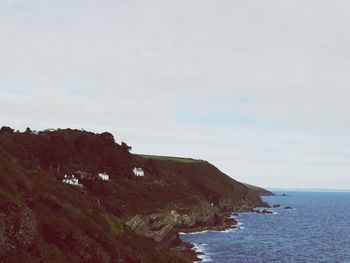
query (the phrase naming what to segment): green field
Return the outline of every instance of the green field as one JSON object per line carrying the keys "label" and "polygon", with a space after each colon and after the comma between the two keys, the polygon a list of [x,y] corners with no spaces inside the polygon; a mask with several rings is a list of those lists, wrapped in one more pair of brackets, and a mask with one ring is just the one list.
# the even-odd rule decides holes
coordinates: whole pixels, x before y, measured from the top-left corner
{"label": "green field", "polygon": [[167,156],[148,155],[141,154],[139,155],[140,157],[147,159],[161,160],[168,161],[173,161],[187,163],[191,163],[202,162],[202,160],[198,160],[190,158],[175,157]]}

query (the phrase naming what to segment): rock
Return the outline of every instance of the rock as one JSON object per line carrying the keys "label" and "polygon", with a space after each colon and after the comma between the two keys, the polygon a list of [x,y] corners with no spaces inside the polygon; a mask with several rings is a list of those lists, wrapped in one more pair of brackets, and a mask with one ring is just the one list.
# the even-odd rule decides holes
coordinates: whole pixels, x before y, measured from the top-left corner
{"label": "rock", "polygon": [[271,214],[274,212],[270,210],[262,209],[264,210],[252,210],[252,212],[260,214]]}
{"label": "rock", "polygon": [[282,194],[282,196],[289,196],[286,194]]}
{"label": "rock", "polygon": [[288,206],[287,206],[283,209],[294,209],[292,207]]}
{"label": "rock", "polygon": [[264,202],[260,207],[267,208],[271,208],[271,207],[268,203]]}
{"label": "rock", "polygon": [[225,225],[228,226],[233,226],[237,224],[237,221],[235,219],[231,218],[226,218],[225,221]]}
{"label": "rock", "polygon": [[262,210],[262,213],[265,214],[271,214],[274,212],[270,210]]}
{"label": "rock", "polygon": [[278,204],[276,204],[272,206],[274,207],[272,208],[278,208],[282,205]]}

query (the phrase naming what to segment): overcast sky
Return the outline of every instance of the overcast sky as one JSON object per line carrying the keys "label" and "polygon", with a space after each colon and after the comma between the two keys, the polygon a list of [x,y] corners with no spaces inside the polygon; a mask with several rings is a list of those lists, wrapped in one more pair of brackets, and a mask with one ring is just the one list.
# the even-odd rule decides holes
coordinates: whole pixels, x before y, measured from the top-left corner
{"label": "overcast sky", "polygon": [[301,188],[350,188],[350,1],[298,0],[289,1],[269,0],[198,0],[102,1],[74,0],[69,1],[41,0],[0,0],[0,124],[23,130],[28,126],[34,129],[57,128],[82,128],[97,132],[108,131],[114,134],[117,141],[125,141],[133,147],[133,152],[191,157],[209,160],[224,172],[238,180],[266,187]]}

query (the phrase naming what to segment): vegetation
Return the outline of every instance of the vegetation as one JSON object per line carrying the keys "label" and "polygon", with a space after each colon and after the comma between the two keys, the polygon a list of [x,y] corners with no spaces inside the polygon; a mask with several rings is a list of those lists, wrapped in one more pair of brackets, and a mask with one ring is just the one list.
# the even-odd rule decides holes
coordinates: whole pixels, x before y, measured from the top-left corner
{"label": "vegetation", "polygon": [[168,161],[172,161],[186,163],[190,163],[203,162],[202,160],[198,160],[190,158],[176,157],[166,156],[148,155],[138,155],[141,156],[143,158],[148,159],[159,160]]}
{"label": "vegetation", "polygon": [[[215,205],[221,210],[239,208],[244,202],[258,203],[262,200],[247,187],[226,176],[208,162],[186,158],[130,154],[131,147],[125,143],[117,144],[112,134],[106,132],[99,134],[80,130],[64,129],[34,132],[29,129],[22,133],[4,126],[0,131],[0,262],[165,262],[189,262],[188,258],[170,251],[164,244],[160,244],[149,238],[135,233],[124,223],[131,217],[137,215],[148,215],[161,211],[170,211],[174,209],[179,212],[190,213],[197,207],[211,207]],[[61,183],[65,174],[78,176],[84,188]],[[145,172],[145,177],[135,177],[132,172],[133,167],[141,167]],[[104,171],[110,175],[110,181],[99,180],[96,174]]]}
{"label": "vegetation", "polygon": [[[96,134],[74,130],[64,130],[41,132],[36,135],[28,130],[22,134],[6,128],[0,134],[0,262],[189,262],[187,259],[164,250],[152,239],[139,235],[130,230],[117,216],[120,212],[120,207],[115,207],[113,200],[118,188],[118,179],[124,179],[128,182],[132,181],[131,167],[133,166],[133,157],[114,142],[113,136],[109,134]],[[113,183],[109,184],[98,180],[90,180],[90,185],[97,184],[95,188],[88,186],[84,188],[63,184],[61,180],[64,174],[72,174],[79,170],[92,174],[105,170],[113,176]],[[117,199],[116,204],[122,203]],[[99,197],[100,203],[96,202]]]}

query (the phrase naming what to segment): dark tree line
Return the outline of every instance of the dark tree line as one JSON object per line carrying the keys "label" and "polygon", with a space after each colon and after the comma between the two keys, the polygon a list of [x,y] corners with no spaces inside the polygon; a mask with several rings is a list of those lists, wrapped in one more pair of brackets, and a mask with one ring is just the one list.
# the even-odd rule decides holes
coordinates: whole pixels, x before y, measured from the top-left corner
{"label": "dark tree line", "polygon": [[95,173],[101,171],[106,171],[110,173],[125,176],[129,175],[133,164],[133,158],[130,153],[131,147],[124,142],[120,145],[116,143],[113,135],[107,132],[99,134],[78,130],[67,129],[34,133],[28,128],[22,133],[16,133],[9,127],[2,127],[0,130],[0,147],[4,147],[8,151],[15,155],[27,165],[38,165],[44,169],[48,169],[62,173],[73,172],[78,170],[82,170],[91,173]]}

